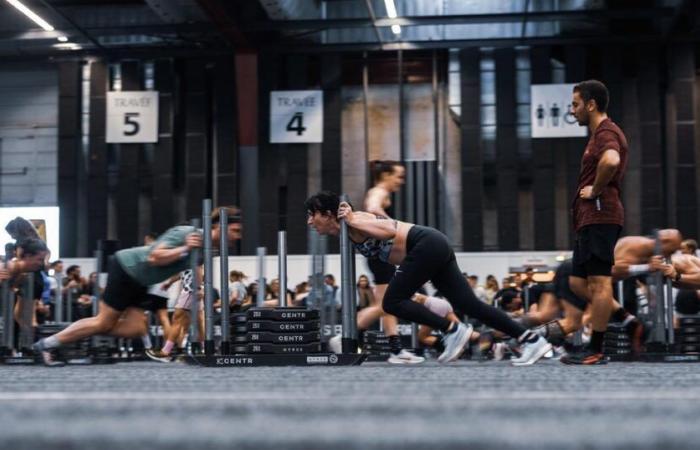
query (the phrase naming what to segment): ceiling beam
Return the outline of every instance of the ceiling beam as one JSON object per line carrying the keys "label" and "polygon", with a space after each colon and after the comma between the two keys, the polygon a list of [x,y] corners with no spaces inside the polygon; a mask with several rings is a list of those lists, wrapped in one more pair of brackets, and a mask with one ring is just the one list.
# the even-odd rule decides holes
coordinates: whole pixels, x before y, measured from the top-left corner
{"label": "ceiling beam", "polygon": [[[259,22],[241,26],[241,31],[252,32],[314,29],[388,27],[394,25],[405,26],[486,24],[497,23],[522,23],[525,15],[521,12],[515,13],[483,14],[424,16],[410,16],[393,18],[379,18],[374,21],[368,18],[297,20]],[[620,10],[580,10],[536,12],[527,13],[527,22],[574,21],[587,21],[596,22],[613,19],[656,19],[673,17],[676,8],[668,7]]]}
{"label": "ceiling beam", "polygon": [[[628,44],[657,43],[662,39],[660,35],[648,35],[610,36],[590,36],[560,37],[556,36],[546,37],[533,37],[522,39],[520,37],[483,39],[416,41],[395,42],[380,44],[371,42],[359,43],[315,44],[306,42],[290,43],[262,46],[261,50],[298,53],[333,52],[386,51],[481,47],[511,47],[521,45],[535,46],[542,45],[570,45],[593,44]],[[674,42],[700,42],[700,34],[694,34],[685,36],[678,36],[671,40]]]}

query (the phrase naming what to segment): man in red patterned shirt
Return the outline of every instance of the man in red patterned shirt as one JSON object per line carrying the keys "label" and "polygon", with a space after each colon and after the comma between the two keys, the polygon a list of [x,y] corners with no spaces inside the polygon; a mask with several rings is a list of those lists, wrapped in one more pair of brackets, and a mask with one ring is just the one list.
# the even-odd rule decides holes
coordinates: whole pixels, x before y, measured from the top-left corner
{"label": "man in red patterned shirt", "polygon": [[[589,346],[582,351],[562,357],[562,362],[570,364],[598,364],[606,362],[603,355],[603,339],[613,308],[613,296],[611,270],[614,263],[614,248],[624,223],[624,212],[620,192],[627,162],[628,144],[624,133],[607,115],[609,96],[606,86],[598,80],[587,80],[574,86],[571,112],[581,126],[589,126],[590,137],[582,157],[577,191],[572,204],[573,224],[576,235],[574,246],[572,275],[570,279],[570,286],[573,292],[590,302],[592,327],[593,331]],[[622,316],[627,314],[623,309],[614,312]],[[616,321],[624,321],[624,317],[611,317]]]}

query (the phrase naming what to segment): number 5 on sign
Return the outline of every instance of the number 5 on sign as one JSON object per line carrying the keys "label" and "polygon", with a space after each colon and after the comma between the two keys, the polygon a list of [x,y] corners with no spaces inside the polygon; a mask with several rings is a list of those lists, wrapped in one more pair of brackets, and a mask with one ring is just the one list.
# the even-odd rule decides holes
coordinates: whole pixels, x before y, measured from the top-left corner
{"label": "number 5 on sign", "polygon": [[107,93],[107,104],[106,143],[156,143],[158,139],[158,92],[152,91],[112,91]]}
{"label": "number 5 on sign", "polygon": [[321,143],[323,139],[323,92],[319,90],[307,90],[303,91],[270,91],[270,143]]}

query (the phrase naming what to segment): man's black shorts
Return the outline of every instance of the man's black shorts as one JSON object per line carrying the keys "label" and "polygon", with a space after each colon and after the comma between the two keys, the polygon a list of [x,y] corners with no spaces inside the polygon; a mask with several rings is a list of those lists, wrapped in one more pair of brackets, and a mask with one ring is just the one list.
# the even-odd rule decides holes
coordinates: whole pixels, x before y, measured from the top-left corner
{"label": "man's black shorts", "polygon": [[119,262],[114,257],[110,257],[108,264],[108,275],[107,284],[103,295],[105,304],[119,311],[123,311],[128,307],[142,307],[141,303],[148,291],[147,287],[142,286],[126,273]]}
{"label": "man's black shorts", "polygon": [[586,300],[576,295],[570,288],[569,278],[572,274],[573,268],[572,260],[565,260],[557,269],[553,283],[556,297],[565,301],[581,311],[584,311],[587,305]]}
{"label": "man's black shorts", "polygon": [[139,305],[139,307],[147,311],[156,312],[160,310],[167,309],[168,305],[168,299],[163,297],[148,293],[147,292]]}
{"label": "man's black shorts", "polygon": [[394,265],[380,261],[379,259],[373,258],[368,258],[367,261],[370,270],[373,275],[373,280],[375,285],[389,284],[395,273],[396,268]]}
{"label": "man's black shorts", "polygon": [[614,249],[622,228],[615,224],[593,224],[582,227],[577,233],[574,244],[572,276],[583,278],[590,276],[611,276],[611,269],[614,264]]}

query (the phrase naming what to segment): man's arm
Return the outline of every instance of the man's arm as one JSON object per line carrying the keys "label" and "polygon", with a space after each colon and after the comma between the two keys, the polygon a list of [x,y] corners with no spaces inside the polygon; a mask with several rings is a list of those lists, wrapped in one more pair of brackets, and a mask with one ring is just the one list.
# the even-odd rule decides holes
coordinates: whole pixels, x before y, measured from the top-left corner
{"label": "man's arm", "polygon": [[586,199],[593,199],[601,195],[604,189],[610,182],[614,176],[620,163],[620,156],[618,151],[613,149],[609,149],[604,151],[602,156],[598,163],[597,168],[595,181],[588,192],[582,192],[582,197]]}
{"label": "man's arm", "polygon": [[346,219],[348,225],[366,235],[382,240],[393,239],[396,234],[396,222],[393,220],[379,219],[371,214],[360,212],[353,212],[349,204],[345,202],[341,202],[338,211],[338,220]]}
{"label": "man's arm", "polygon": [[186,237],[184,245],[172,248],[167,247],[165,244],[159,244],[149,253],[148,260],[148,264],[155,266],[163,266],[171,264],[182,259],[188,255],[191,249],[201,247],[202,243],[202,236],[198,233],[191,233]]}

